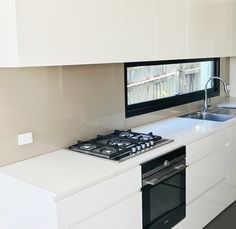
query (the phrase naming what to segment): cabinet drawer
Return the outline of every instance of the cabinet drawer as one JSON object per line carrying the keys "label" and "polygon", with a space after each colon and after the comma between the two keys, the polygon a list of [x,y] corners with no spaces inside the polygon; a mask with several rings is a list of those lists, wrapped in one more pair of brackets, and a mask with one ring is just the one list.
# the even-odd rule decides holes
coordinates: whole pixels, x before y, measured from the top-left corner
{"label": "cabinet drawer", "polygon": [[187,151],[186,157],[186,161],[188,165],[189,165],[197,161],[211,153],[214,152],[219,149],[228,145],[228,129],[225,129],[207,137],[186,146],[186,153]]}
{"label": "cabinet drawer", "polygon": [[141,191],[133,196],[123,201],[108,209],[89,219],[72,228],[73,229],[97,229],[95,228],[102,229],[142,229],[142,203],[141,205],[142,200]]}
{"label": "cabinet drawer", "polygon": [[57,207],[58,221],[58,229],[66,229],[78,224],[79,222],[88,218],[108,208],[129,196],[131,194],[135,192],[140,190],[141,186],[141,168],[140,166],[133,169],[102,182],[87,189],[81,191],[57,202],[56,203]]}
{"label": "cabinet drawer", "polygon": [[207,191],[225,178],[226,178],[228,170],[228,147],[225,147],[209,155],[203,159],[189,166],[186,171],[186,191],[187,189],[186,196],[186,200],[187,204]]}
{"label": "cabinet drawer", "polygon": [[174,225],[173,229],[200,229],[207,225],[212,220],[225,209],[225,205],[212,201],[205,200],[204,196],[199,198],[186,207],[186,215],[185,219],[180,222],[175,226]]}

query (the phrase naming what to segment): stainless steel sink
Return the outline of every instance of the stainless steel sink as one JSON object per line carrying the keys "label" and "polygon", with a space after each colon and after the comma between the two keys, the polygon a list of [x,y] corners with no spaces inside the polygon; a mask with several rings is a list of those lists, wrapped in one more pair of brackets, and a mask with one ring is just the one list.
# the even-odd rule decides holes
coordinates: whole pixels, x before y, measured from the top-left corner
{"label": "stainless steel sink", "polygon": [[216,107],[208,109],[208,112],[196,111],[191,113],[185,114],[181,116],[180,117],[196,119],[207,120],[221,122],[223,122],[236,117],[236,109],[230,108],[225,108]]}

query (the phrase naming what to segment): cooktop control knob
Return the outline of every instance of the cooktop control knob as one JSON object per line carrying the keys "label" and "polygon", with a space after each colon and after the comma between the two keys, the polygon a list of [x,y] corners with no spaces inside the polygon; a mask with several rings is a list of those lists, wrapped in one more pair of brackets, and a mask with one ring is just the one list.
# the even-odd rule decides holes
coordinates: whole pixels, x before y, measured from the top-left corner
{"label": "cooktop control knob", "polygon": [[170,165],[169,161],[167,160],[164,161],[164,166],[167,167]]}
{"label": "cooktop control knob", "polygon": [[141,146],[139,145],[136,146],[136,147],[139,152],[141,150]]}
{"label": "cooktop control knob", "polygon": [[146,147],[146,146],[143,142],[141,145],[142,149],[145,149]]}
{"label": "cooktop control knob", "polygon": [[137,149],[136,147],[132,147],[131,149],[132,153],[136,153]]}
{"label": "cooktop control knob", "polygon": [[150,142],[147,142],[145,143],[146,147],[150,147]]}
{"label": "cooktop control knob", "polygon": [[154,146],[154,142],[155,141],[151,140],[149,142],[151,146]]}

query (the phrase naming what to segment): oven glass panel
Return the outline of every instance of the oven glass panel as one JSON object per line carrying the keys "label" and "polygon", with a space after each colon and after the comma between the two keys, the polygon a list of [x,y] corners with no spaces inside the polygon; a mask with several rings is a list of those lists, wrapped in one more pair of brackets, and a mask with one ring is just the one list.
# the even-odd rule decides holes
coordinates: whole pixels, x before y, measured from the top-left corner
{"label": "oven glass panel", "polygon": [[154,221],[155,220],[164,214],[175,209],[177,207],[183,204],[185,204],[185,173],[183,172],[175,175],[163,181],[157,185],[151,188],[149,192],[150,204],[150,222]]}

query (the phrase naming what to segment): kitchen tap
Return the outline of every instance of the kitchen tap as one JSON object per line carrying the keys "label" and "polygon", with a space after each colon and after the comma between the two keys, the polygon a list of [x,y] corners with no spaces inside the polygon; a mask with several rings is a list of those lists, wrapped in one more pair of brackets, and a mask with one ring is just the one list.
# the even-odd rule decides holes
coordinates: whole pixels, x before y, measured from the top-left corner
{"label": "kitchen tap", "polygon": [[210,77],[208,81],[206,82],[205,87],[205,95],[204,104],[204,108],[203,112],[207,112],[208,110],[208,101],[207,90],[207,86],[209,82],[215,79],[216,79],[220,80],[223,84],[224,86],[224,90],[227,95],[228,91],[227,86],[225,81],[220,77],[212,76],[214,77]]}

